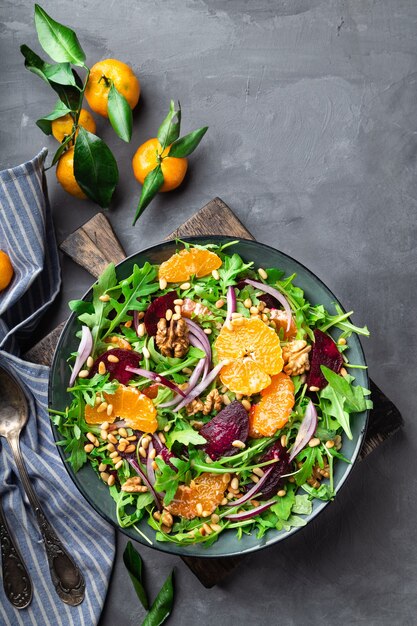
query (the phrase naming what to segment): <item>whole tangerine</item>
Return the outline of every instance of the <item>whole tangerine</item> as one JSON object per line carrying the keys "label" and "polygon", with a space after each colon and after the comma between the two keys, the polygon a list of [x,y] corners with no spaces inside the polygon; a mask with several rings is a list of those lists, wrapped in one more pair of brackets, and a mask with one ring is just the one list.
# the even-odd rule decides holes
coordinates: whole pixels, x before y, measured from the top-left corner
{"label": "whole tangerine", "polygon": [[8,287],[13,277],[14,273],[13,267],[11,263],[9,255],[4,251],[0,249],[0,292]]}
{"label": "whole tangerine", "polygon": [[137,104],[140,96],[140,84],[132,69],[127,64],[115,59],[106,59],[97,63],[90,69],[90,73],[85,92],[85,96],[89,105],[93,111],[105,117],[108,117],[108,97],[111,85],[113,84],[119,93],[123,95],[127,101],[132,111]]}
{"label": "whole tangerine", "polygon": [[74,171],[74,147],[70,147],[59,159],[56,169],[56,174],[58,181],[62,186],[66,192],[80,199],[86,199],[87,197],[78,184],[75,178]]}
{"label": "whole tangerine", "polygon": [[[72,116],[69,113],[57,119],[52,121],[52,133],[57,141],[61,142],[73,132],[74,120]],[[96,129],[96,125],[93,116],[85,109],[81,109],[78,121],[78,125],[84,128],[95,135]],[[78,134],[78,129],[75,134],[75,138]]]}
{"label": "whole tangerine", "polygon": [[162,173],[165,181],[159,191],[164,192],[170,191],[178,187],[182,182],[185,176],[188,165],[188,160],[184,158],[171,157],[167,156],[169,152],[170,146],[166,147],[164,151],[157,138],[151,138],[140,146],[133,157],[132,161],[132,165],[135,178],[143,185],[145,179],[148,173],[157,167],[161,163]]}

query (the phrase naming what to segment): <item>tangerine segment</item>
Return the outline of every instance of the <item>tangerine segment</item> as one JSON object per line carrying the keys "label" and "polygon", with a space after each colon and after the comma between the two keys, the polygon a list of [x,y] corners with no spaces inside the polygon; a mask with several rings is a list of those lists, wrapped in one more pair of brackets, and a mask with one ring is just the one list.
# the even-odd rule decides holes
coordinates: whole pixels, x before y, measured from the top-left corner
{"label": "tangerine segment", "polygon": [[[242,318],[234,321],[231,329],[224,325],[215,343],[217,354],[219,360],[227,359],[235,361],[250,358],[265,375],[273,375],[279,373],[282,369],[283,365],[282,352],[279,338],[274,330],[265,324],[262,320],[255,318]],[[255,369],[250,370],[248,365],[242,368],[236,366],[236,377],[234,381],[232,376],[228,376],[229,383],[235,387],[250,386],[250,380],[245,375],[240,381],[239,376],[249,372],[257,373]],[[229,386],[223,379],[224,373],[231,373],[231,368],[225,365],[220,376],[223,383]],[[264,387],[259,387],[260,379],[258,374],[254,384],[257,390],[250,393],[257,393]],[[270,383],[269,377],[264,377],[265,387]],[[249,393],[238,391],[237,393]]]}
{"label": "tangerine segment", "polygon": [[99,424],[104,421],[113,422],[117,419],[124,419],[128,427],[150,433],[155,432],[157,428],[156,409],[151,399],[146,396],[133,387],[119,385],[114,394],[103,393],[104,399],[109,405],[111,404],[113,408],[111,416],[108,416],[106,411],[99,411],[99,406],[86,405],[85,410],[85,421],[89,424]]}
{"label": "tangerine segment", "polygon": [[248,357],[247,358],[234,360],[222,368],[220,375],[221,382],[232,392],[247,395],[252,395],[259,392],[270,384],[271,380],[270,376],[263,371],[255,361]]}
{"label": "tangerine segment", "polygon": [[295,401],[294,394],[294,385],[292,379],[282,372],[272,377],[270,385],[261,391],[261,399],[259,403],[252,406],[249,416],[249,422],[250,428],[249,433],[251,437],[272,436],[288,422]]}
{"label": "tangerine segment", "polygon": [[221,259],[214,253],[210,251],[197,248],[192,248],[189,250],[183,249],[178,253],[173,255],[166,261],[161,264],[159,270],[159,278],[164,278],[169,282],[183,282],[189,280],[193,274],[199,278],[208,275],[214,270],[218,269],[222,264]]}
{"label": "tangerine segment", "polygon": [[212,514],[223,499],[228,483],[223,482],[223,475],[219,474],[203,473],[198,477],[190,482],[190,486],[180,484],[171,503],[166,507],[171,514],[185,518],[192,519],[199,516],[196,505],[201,504],[203,513],[208,516]]}
{"label": "tangerine segment", "polygon": [[297,328],[293,318],[291,317],[290,327],[287,332],[287,316],[286,312],[280,309],[272,309],[270,313],[270,319],[274,324],[277,331],[279,334],[280,329],[283,328],[283,338],[286,340],[294,339],[297,334]]}

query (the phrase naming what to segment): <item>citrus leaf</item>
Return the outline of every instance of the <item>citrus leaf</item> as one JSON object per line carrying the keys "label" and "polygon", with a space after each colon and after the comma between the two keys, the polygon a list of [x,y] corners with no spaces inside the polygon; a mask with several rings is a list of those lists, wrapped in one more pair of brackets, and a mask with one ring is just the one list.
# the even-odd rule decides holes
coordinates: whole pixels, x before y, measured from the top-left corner
{"label": "citrus leaf", "polygon": [[154,169],[148,173],[144,181],[139,202],[134,219],[133,226],[143,211],[149,204],[155,196],[164,182],[164,179],[161,166],[160,164]]}
{"label": "citrus leaf", "polygon": [[76,79],[72,71],[69,63],[65,62],[66,63],[50,64],[45,64],[46,66],[44,72],[49,82],[53,82],[62,85],[69,85],[77,87]]}
{"label": "citrus leaf", "polygon": [[[175,109],[175,103],[171,99],[169,112],[158,130],[157,136],[158,140],[162,147],[164,149],[179,137],[181,120],[181,107],[178,101],[178,110]],[[175,118],[177,118],[175,122]]]}
{"label": "citrus leaf", "polygon": [[174,597],[173,576],[174,572],[172,570],[158,594],[142,624],[142,626],[159,626],[164,623],[171,613],[173,605]]}
{"label": "citrus leaf", "polygon": [[60,99],[56,104],[54,110],[48,115],[41,118],[36,121],[37,126],[47,135],[50,135],[52,132],[52,121],[53,121],[71,112],[71,111]]}
{"label": "citrus leaf", "polygon": [[171,157],[184,158],[191,154],[196,148],[205,134],[209,127],[203,127],[194,131],[175,141],[171,146],[168,156]]}
{"label": "citrus leaf", "polygon": [[55,165],[58,161],[67,147],[74,137],[75,131],[74,132],[74,133],[65,138],[55,153],[51,163],[51,167]]}
{"label": "citrus leaf", "polygon": [[108,102],[108,116],[111,124],[116,133],[123,141],[128,142],[130,141],[132,133],[133,118],[132,111],[126,99],[116,88],[113,83],[109,89]]}
{"label": "citrus leaf", "polygon": [[25,67],[31,72],[37,75],[46,82],[49,83],[49,79],[47,77],[45,72],[50,64],[48,64],[44,61],[33,51],[26,45],[21,45],[20,50],[25,59]]}
{"label": "citrus leaf", "polygon": [[127,569],[137,595],[143,607],[148,611],[149,604],[145,588],[144,587],[142,577],[142,560],[137,550],[132,545],[131,541],[128,541],[123,554],[123,558],[124,564]]}
{"label": "citrus leaf", "polygon": [[84,129],[80,126],[75,144],[74,157],[74,175],[79,185],[89,198],[104,208],[108,207],[112,198],[114,191],[118,181],[119,174],[116,161],[112,153],[106,144],[100,138]]}
{"label": "citrus leaf", "polygon": [[50,57],[57,62],[69,62],[75,65],[83,66],[86,57],[84,52],[81,47],[74,31],[52,19],[38,4],[35,4],[35,24],[40,44]]}

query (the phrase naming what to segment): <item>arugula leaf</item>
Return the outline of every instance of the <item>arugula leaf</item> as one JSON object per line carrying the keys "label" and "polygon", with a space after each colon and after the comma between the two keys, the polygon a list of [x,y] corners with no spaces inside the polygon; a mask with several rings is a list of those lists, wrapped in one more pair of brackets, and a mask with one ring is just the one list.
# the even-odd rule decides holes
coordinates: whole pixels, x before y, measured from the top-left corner
{"label": "arugula leaf", "polygon": [[150,609],[141,626],[159,626],[164,623],[171,613],[174,599],[174,588],[173,583],[174,569],[164,583]]}
{"label": "arugula leaf", "polygon": [[292,508],[292,513],[297,514],[302,514],[307,515],[311,514],[312,510],[312,503],[307,495],[296,495],[294,504]]}
{"label": "arugula leaf", "polygon": [[310,476],[311,476],[313,468],[317,463],[321,466],[323,466],[322,454],[319,447],[306,447],[296,456],[296,460],[303,463],[302,467],[299,472],[294,475],[297,485],[303,485]]}
{"label": "arugula leaf", "polygon": [[321,367],[322,372],[329,384],[337,393],[345,398],[345,409],[349,412],[361,412],[369,408],[372,408],[372,401],[364,397],[370,395],[370,391],[358,385],[352,385],[353,377],[343,377],[339,375],[332,370],[322,365]]}
{"label": "arugula leaf", "polygon": [[143,576],[142,572],[143,568],[142,560],[138,552],[129,540],[123,554],[123,558],[124,564],[128,572],[134,588],[139,599],[143,607],[148,611],[149,604],[145,588],[143,582]]}
{"label": "arugula leaf", "polygon": [[239,255],[235,253],[231,256],[225,256],[221,267],[218,271],[220,276],[220,283],[224,293],[229,285],[234,285],[237,275],[253,267],[253,262],[245,264]]}
{"label": "arugula leaf", "polygon": [[[336,391],[331,385],[327,385],[320,393],[321,406],[324,414],[327,414],[336,419],[337,423],[342,427],[349,439],[353,438],[350,426],[350,420],[349,413],[344,409],[345,398]],[[328,402],[323,402],[324,400]]]}
{"label": "arugula leaf", "polygon": [[196,445],[201,445],[206,443],[206,441],[195,429],[188,425],[186,425],[180,429],[176,429],[169,432],[168,439],[168,444],[170,448],[175,441],[187,446],[191,444]]}
{"label": "arugula leaf", "polygon": [[[106,314],[111,308],[111,303],[100,301],[100,296],[106,294],[108,290],[116,286],[117,282],[115,267],[113,263],[110,263],[99,277],[97,282],[93,286],[92,313],[91,310],[91,302],[86,306],[86,310],[79,315],[79,321],[88,326],[91,330],[93,338],[93,352],[98,340],[100,331],[104,329],[105,325]],[[77,312],[83,308],[78,301],[71,301],[70,305],[70,309]]]}
{"label": "arugula leaf", "polygon": [[73,387],[68,389],[69,392],[79,391],[81,393],[85,403],[93,406],[95,405],[96,395],[98,392],[102,393],[113,394],[119,386],[119,382],[117,380],[109,381],[109,372],[103,375],[98,373],[91,378],[83,379],[79,378],[77,384]]}
{"label": "arugula leaf", "polygon": [[289,517],[291,513],[295,500],[294,490],[288,490],[285,496],[278,498],[275,504],[270,507],[271,512],[273,512],[278,518],[278,519],[286,521]]}
{"label": "arugula leaf", "polygon": [[302,484],[302,489],[308,493],[312,497],[325,501],[329,501],[333,499],[335,495],[334,491],[330,487],[327,483],[322,483],[318,489],[316,489],[311,486],[307,484]]}
{"label": "arugula leaf", "polygon": [[155,459],[157,466],[155,488],[157,492],[165,492],[164,503],[166,505],[170,503],[174,497],[180,483],[184,483],[185,481],[186,475],[190,468],[190,462],[175,458],[171,458],[170,463],[177,469],[174,469],[160,458]]}

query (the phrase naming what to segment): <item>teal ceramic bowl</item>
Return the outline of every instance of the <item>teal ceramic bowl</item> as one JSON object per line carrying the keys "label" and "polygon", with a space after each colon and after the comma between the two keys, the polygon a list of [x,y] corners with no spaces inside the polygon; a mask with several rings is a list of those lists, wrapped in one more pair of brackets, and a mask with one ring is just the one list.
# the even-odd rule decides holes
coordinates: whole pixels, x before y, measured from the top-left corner
{"label": "teal ceramic bowl", "polygon": [[[288,532],[271,530],[262,538],[244,535],[242,539],[238,540],[234,531],[225,531],[214,544],[208,548],[204,548],[202,544],[181,547],[173,544],[156,542],[153,531],[143,519],[140,524],[140,529],[149,539],[149,543],[133,529],[120,529],[130,538],[163,551],[184,556],[207,557],[223,557],[252,552],[281,541],[300,529],[293,529]],[[256,267],[276,267],[282,269],[287,275],[297,273],[296,284],[304,290],[307,298],[312,304],[322,304],[331,312],[335,312],[334,304],[339,303],[337,299],[318,277],[297,261],[281,252],[258,242],[246,240],[241,240],[232,248],[246,261],[253,261]],[[73,313],[62,331],[55,353],[51,369],[49,388],[49,407],[61,411],[70,403],[70,395],[66,390],[70,372],[67,362],[69,355],[77,349],[79,341],[76,337],[76,331],[80,329],[76,317]],[[62,447],[57,447],[69,474],[69,479],[73,480],[80,493],[101,516],[119,529],[115,513],[115,505],[109,494],[107,486],[100,480],[88,464],[75,474],[66,461]],[[335,469],[335,486],[337,493],[346,480],[359,453],[366,429],[368,416],[367,411],[354,416],[352,425],[353,439],[344,441],[343,454],[351,460],[351,464],[337,462]],[[131,256],[117,266],[117,275],[121,279],[130,275],[134,264],[142,265],[147,261],[158,265],[175,253],[176,245],[174,241],[159,244]],[[349,341],[349,360],[354,364],[366,365],[363,351],[359,339],[354,334]],[[221,236],[192,237],[185,240],[202,244],[211,243],[224,243],[235,238]],[[357,383],[369,389],[367,371],[358,368],[355,372]],[[328,503],[314,500],[312,513],[306,519],[307,523],[316,517]],[[60,441],[60,435],[56,428],[52,427],[55,440]],[[84,296],[85,301],[91,299],[92,293],[91,288]]]}

